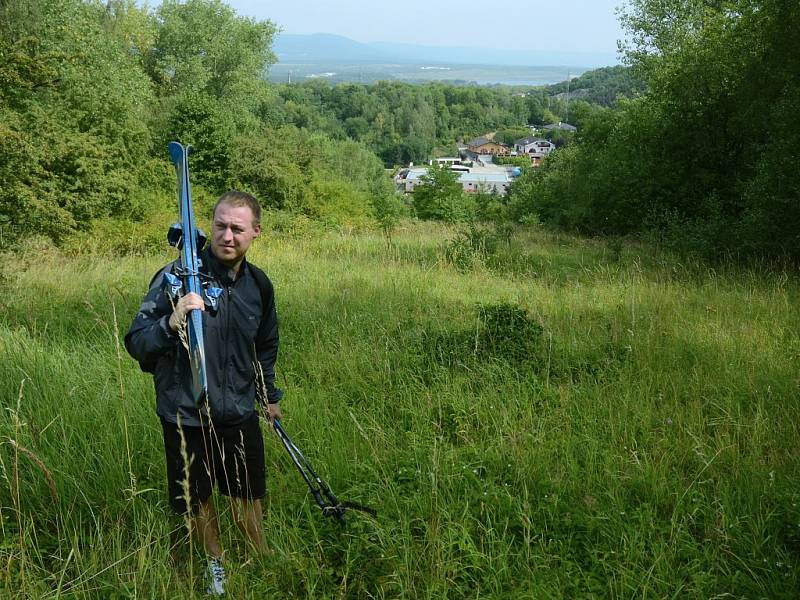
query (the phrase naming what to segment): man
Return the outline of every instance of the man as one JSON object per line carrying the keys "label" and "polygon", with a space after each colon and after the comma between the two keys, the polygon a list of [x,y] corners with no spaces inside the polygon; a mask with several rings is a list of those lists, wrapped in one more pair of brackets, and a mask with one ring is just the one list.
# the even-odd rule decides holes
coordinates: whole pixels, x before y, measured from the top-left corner
{"label": "man", "polygon": [[[264,549],[261,500],[266,494],[263,440],[255,407],[258,394],[270,421],[282,418],[278,403],[283,393],[274,386],[274,369],[278,348],[278,330],[273,287],[265,274],[244,259],[248,249],[260,233],[261,208],[253,196],[236,190],[221,195],[214,208],[209,248],[200,253],[202,282],[223,290],[215,310],[206,306],[202,297],[188,293],[174,304],[163,288],[164,272],[176,269],[177,261],[157,273],[125,339],[125,347],[144,369],[154,373],[157,409],[162,425],[166,456],[170,506],[178,513],[188,516],[209,558],[209,595],[223,595],[225,582],[217,516],[212,498],[214,483],[222,494],[230,497],[234,520],[257,551]],[[195,405],[188,354],[184,344],[186,315],[192,310],[202,310],[209,394],[199,406]]]}

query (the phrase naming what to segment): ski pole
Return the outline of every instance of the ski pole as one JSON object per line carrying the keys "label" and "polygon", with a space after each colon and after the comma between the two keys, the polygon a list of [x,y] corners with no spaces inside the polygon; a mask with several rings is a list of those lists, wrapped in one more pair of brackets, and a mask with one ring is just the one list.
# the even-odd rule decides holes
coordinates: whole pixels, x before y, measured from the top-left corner
{"label": "ski pole", "polygon": [[336,519],[340,524],[344,524],[344,514],[347,509],[358,510],[376,516],[378,512],[369,507],[353,502],[340,502],[326,482],[316,473],[301,451],[294,443],[282,427],[280,420],[276,419],[272,424],[283,445],[301,476],[307,485],[313,497],[325,516],[330,516]]}

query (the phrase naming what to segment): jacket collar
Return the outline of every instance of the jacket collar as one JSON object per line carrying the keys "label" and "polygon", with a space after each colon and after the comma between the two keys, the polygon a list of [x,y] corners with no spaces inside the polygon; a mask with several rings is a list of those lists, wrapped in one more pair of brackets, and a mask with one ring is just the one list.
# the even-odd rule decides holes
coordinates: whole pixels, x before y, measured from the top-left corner
{"label": "jacket collar", "polygon": [[[231,270],[217,259],[210,247],[206,247],[201,253],[202,259],[208,273],[221,281],[231,283],[235,281],[231,276]],[[246,274],[249,269],[246,258],[243,259],[240,265],[236,280],[246,276]]]}

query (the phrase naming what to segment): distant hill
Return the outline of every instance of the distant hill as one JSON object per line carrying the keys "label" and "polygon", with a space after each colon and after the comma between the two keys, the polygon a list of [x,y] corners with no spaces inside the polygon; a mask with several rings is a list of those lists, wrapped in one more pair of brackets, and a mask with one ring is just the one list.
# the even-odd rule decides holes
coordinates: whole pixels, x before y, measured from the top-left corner
{"label": "distant hill", "polygon": [[645,91],[646,87],[644,82],[634,76],[630,67],[618,65],[611,67],[606,67],[588,71],[570,80],[569,85],[564,81],[549,86],[545,89],[549,94],[563,98],[580,99],[606,106],[612,106],[620,96],[631,98]]}
{"label": "distant hill", "polygon": [[458,47],[443,47],[377,42],[364,44],[342,36],[321,33],[308,35],[280,33],[275,39],[273,49],[280,62],[377,63],[393,62],[403,64],[427,62],[436,63],[513,66],[572,66],[583,69],[614,65],[618,63],[616,56],[608,53],[562,52],[545,50],[529,51],[518,51],[503,49],[489,49]]}
{"label": "distant hill", "polygon": [[455,63],[512,66],[574,66],[578,68],[592,68],[618,64],[615,54],[576,52],[567,52],[543,50],[530,50],[524,51],[516,50],[458,47],[441,47],[375,42],[368,45],[388,54],[413,62],[436,60],[442,62]]}
{"label": "distant hill", "polygon": [[358,42],[342,36],[320,33],[308,35],[285,34],[281,32],[274,40],[273,49],[280,62],[368,63],[375,62],[386,62],[394,58],[369,45]]}

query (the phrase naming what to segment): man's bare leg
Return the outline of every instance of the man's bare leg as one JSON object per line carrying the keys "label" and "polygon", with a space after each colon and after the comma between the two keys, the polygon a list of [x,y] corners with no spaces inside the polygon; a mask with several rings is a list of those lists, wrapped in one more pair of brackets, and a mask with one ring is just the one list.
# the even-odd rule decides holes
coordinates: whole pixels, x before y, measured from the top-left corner
{"label": "man's bare leg", "polygon": [[219,528],[217,514],[212,499],[210,498],[201,504],[194,520],[198,537],[202,544],[207,555],[212,558],[222,558],[222,550],[219,538]]}
{"label": "man's bare leg", "polygon": [[234,499],[232,503],[233,518],[239,528],[243,533],[248,542],[254,547],[257,552],[262,553],[267,550],[264,542],[262,525],[263,517],[262,503],[260,499],[253,500],[241,499]]}
{"label": "man's bare leg", "polygon": [[195,521],[198,535],[208,557],[208,572],[207,576],[208,586],[205,593],[212,596],[224,596],[226,579],[224,569],[222,565],[222,550],[219,539],[219,528],[217,516],[213,502],[210,498],[200,505]]}

